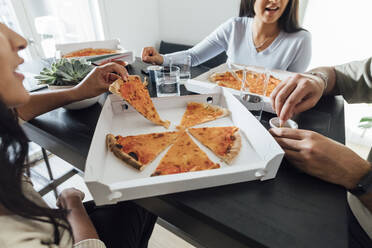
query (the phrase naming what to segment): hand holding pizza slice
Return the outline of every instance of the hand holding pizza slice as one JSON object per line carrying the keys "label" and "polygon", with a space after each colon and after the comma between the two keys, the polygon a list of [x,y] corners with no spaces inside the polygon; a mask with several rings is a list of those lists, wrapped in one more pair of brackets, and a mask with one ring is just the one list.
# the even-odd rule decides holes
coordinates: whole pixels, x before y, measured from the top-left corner
{"label": "hand holding pizza slice", "polygon": [[164,126],[166,128],[170,127],[170,122],[161,120],[159,115],[155,108],[155,107],[151,99],[148,91],[144,83],[142,83],[140,77],[135,75],[128,76],[128,81],[124,82],[121,78],[118,79],[109,86],[109,91],[121,97],[137,110],[139,113],[149,120],[158,125]]}

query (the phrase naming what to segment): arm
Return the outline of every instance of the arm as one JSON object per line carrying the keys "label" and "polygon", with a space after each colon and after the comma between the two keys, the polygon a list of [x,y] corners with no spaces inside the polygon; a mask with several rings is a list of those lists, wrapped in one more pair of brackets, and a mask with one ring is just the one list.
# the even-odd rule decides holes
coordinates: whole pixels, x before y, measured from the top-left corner
{"label": "arm", "polygon": [[309,32],[305,31],[301,31],[297,33],[299,34],[297,35],[302,35],[304,36],[302,40],[300,42],[294,59],[287,69],[288,71],[301,73],[305,71],[308,67],[310,63],[312,54],[312,46],[311,35]]}
{"label": "arm", "polygon": [[349,102],[357,102],[359,101],[372,102],[372,88],[371,59],[359,62],[354,62],[347,64],[334,67],[318,67],[308,72],[323,73],[328,79],[326,83],[322,77],[306,74],[298,74],[283,81],[276,87],[270,97],[273,108],[282,121],[285,121],[294,115],[314,107],[322,95],[334,95],[341,94]]}
{"label": "arm", "polygon": [[[343,145],[312,131],[282,128],[280,129],[271,129],[270,132],[285,151],[285,155],[291,164],[311,175],[319,178],[325,181],[340,185],[347,189],[351,189],[355,188],[357,184],[372,168],[370,163],[360,157],[350,149]],[[362,202],[369,210],[372,214],[372,194],[366,194],[359,197]]]}
{"label": "arm", "polygon": [[127,72],[124,67],[113,63],[112,63],[94,68],[80,84],[70,89],[55,91],[50,91],[31,94],[29,103],[17,108],[18,113],[20,118],[27,121],[39,115],[47,112],[75,101],[77,101],[96,96],[106,91],[111,83],[117,79],[120,76],[125,79],[127,78]]}
{"label": "arm", "polygon": [[84,198],[84,193],[80,191],[73,188],[69,188],[71,189],[66,189],[62,192],[57,201],[57,206],[64,209],[67,209],[69,212],[67,216],[67,220],[71,226],[75,244],[81,243],[82,241],[87,240],[93,239],[98,240],[99,238],[95,228],[88,215],[83,205],[82,201]]}
{"label": "arm", "polygon": [[191,57],[191,65],[196,66],[216,56],[227,49],[228,45],[228,40],[233,28],[233,19],[229,19],[228,21],[221,25],[212,33],[202,41],[193,47],[187,50],[173,53],[165,55],[161,55],[152,47],[148,47],[143,49],[142,54],[142,60],[149,63],[169,65],[171,60],[175,64],[181,64],[185,57],[185,56],[190,55]]}

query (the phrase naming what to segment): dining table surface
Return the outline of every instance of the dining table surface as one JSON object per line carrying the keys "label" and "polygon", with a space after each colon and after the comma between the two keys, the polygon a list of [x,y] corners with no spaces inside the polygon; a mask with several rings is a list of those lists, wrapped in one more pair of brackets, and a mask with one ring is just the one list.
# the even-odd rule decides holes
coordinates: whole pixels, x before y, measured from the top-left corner
{"label": "dining table surface", "polygon": [[[133,200],[139,205],[160,217],[161,221],[172,231],[199,247],[223,248],[256,247],[333,247],[342,248],[348,246],[346,190],[342,187],[322,181],[306,174],[294,167],[284,158],[275,179],[264,181],[253,181],[146,198]],[[38,144],[69,163],[83,173],[85,168],[85,164],[97,122],[108,93],[101,95],[99,102],[88,108],[77,110],[68,110],[64,108],[59,108],[39,116],[23,124],[24,129],[30,140]],[[344,103],[342,97],[329,96],[321,99],[313,109],[300,114],[295,118],[300,128],[318,132],[341,143],[345,143]],[[128,73],[146,77],[144,73],[148,65],[137,58],[135,62],[127,67]],[[43,64],[37,61],[21,68],[27,72],[38,73]],[[191,69],[191,76],[195,77],[211,69],[204,66],[198,66]],[[268,120],[275,115],[264,112],[260,123],[269,129]],[[148,89],[152,97],[156,97],[156,86],[150,83]],[[194,94],[181,85],[181,95]]]}

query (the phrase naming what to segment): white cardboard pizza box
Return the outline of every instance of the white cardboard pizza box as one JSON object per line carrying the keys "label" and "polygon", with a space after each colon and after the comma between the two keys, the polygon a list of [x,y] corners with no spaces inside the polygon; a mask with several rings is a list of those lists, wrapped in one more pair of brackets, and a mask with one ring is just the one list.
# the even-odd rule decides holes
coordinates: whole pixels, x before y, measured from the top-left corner
{"label": "white cardboard pizza box", "polygon": [[[185,86],[187,90],[201,94],[207,94],[215,92],[217,88],[222,87],[210,81],[209,78],[213,73],[220,72],[225,72],[229,70],[227,63],[221,65],[211,69],[207,72],[202,74],[195,78],[187,80]],[[290,76],[294,75],[293,73],[285,71],[275,70],[269,70],[270,74],[275,77],[281,80],[284,80]],[[248,70],[260,73],[265,73],[265,68],[261,67],[254,66],[234,65],[235,68],[238,69],[246,68]],[[271,113],[275,113],[270,103],[270,98],[265,96],[260,96],[263,98],[264,102],[263,110]],[[232,88],[223,87],[233,94],[238,96],[242,93],[239,90],[231,89]],[[250,93],[252,95],[256,95],[258,94]],[[251,109],[248,103],[248,109]]]}
{"label": "white cardboard pizza box", "polygon": [[[98,121],[86,162],[85,181],[97,205],[111,204],[123,201],[185,191],[255,180],[266,180],[275,178],[284,154],[284,152],[269,133],[245,107],[228,90],[220,88],[218,92],[212,94],[172,97],[153,98],[153,101],[161,117],[172,122],[171,127],[167,130],[160,126],[156,126],[143,117],[119,97],[111,95],[107,98]],[[106,134],[110,133],[121,136],[144,134],[156,132],[175,131],[175,126],[179,124],[189,101],[208,102],[230,109],[231,115],[214,121],[194,126],[198,127],[237,126],[242,137],[242,146],[239,154],[231,165],[225,164],[209,150],[191,136],[198,146],[205,152],[211,160],[220,164],[221,168],[217,169],[160,176],[150,177],[169,148],[164,151],[150,164],[141,172],[128,165],[116,157],[107,149],[105,141]]]}
{"label": "white cardboard pizza box", "polygon": [[130,64],[134,62],[135,60],[133,51],[129,51],[124,49],[120,46],[120,39],[113,39],[111,40],[96,41],[84,42],[70,43],[60,44],[56,44],[57,58],[61,58],[64,55],[71,52],[87,48],[95,48],[93,49],[102,48],[109,49],[118,50],[118,52],[113,54],[100,55],[94,56],[84,56],[88,60],[100,64],[108,61],[119,60],[124,61]]}

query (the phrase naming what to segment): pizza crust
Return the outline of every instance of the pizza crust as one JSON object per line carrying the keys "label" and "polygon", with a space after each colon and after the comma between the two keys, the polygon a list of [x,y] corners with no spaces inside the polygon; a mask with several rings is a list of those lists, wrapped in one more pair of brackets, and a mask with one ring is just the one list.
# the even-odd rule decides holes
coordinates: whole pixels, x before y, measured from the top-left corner
{"label": "pizza crust", "polygon": [[215,111],[218,112],[216,111],[221,111],[223,112],[222,115],[217,117],[216,119],[222,118],[226,116],[230,115],[230,111],[227,109],[219,106],[213,105],[207,103],[203,103],[204,108],[211,108]]}
{"label": "pizza crust", "polygon": [[146,166],[142,164],[124,152],[117,146],[118,144],[114,135],[110,134],[107,134],[106,137],[106,142],[108,149],[112,151],[115,156],[133,167],[138,170],[142,171],[145,167]]}
{"label": "pizza crust", "polygon": [[233,143],[229,153],[222,157],[221,157],[226,163],[231,164],[235,157],[239,154],[241,147],[241,137],[238,131],[237,130],[234,134],[235,139]]}

